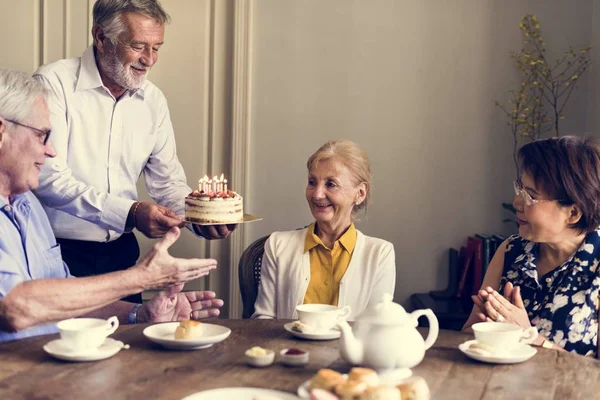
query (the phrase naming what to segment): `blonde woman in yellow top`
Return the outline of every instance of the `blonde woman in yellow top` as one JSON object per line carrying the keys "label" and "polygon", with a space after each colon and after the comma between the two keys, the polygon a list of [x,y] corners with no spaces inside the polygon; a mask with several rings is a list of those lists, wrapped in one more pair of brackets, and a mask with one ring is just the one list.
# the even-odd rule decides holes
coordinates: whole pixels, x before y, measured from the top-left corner
{"label": "blonde woman in yellow top", "polygon": [[395,255],[393,245],[384,240],[367,236],[356,229],[353,222],[358,211],[367,209],[370,199],[371,177],[370,164],[367,153],[354,142],[345,140],[327,142],[312,155],[307,162],[308,176],[306,190],[306,198],[315,222],[303,230],[275,232],[267,240],[261,268],[261,278],[253,318],[297,318],[295,309],[297,305],[314,303],[336,305],[340,307],[348,305],[352,309],[349,319],[353,319],[372,303],[378,303],[384,293],[394,294],[395,282]]}

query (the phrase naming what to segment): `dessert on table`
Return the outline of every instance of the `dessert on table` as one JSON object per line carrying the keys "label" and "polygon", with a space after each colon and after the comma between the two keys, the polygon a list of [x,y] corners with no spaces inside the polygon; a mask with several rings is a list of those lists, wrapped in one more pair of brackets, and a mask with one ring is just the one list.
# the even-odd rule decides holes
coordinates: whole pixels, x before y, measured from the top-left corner
{"label": "dessert on table", "polygon": [[179,325],[176,329],[174,335],[175,339],[192,339],[201,338],[203,334],[202,324],[200,321],[190,320],[182,320]]}
{"label": "dessert on table", "polygon": [[311,379],[308,383],[308,389],[311,400],[369,400],[373,399],[382,400],[388,399],[393,400],[407,399],[414,400],[430,400],[430,390],[425,380],[421,377],[416,376],[408,378],[397,384],[392,385],[382,383],[376,371],[369,368],[358,368],[352,368],[347,376],[330,369],[320,369]]}

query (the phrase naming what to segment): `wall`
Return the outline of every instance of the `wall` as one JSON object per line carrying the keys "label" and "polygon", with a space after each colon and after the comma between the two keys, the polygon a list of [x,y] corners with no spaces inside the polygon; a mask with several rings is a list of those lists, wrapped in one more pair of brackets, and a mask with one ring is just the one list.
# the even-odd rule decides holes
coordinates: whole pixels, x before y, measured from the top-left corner
{"label": "wall", "polygon": [[[459,246],[470,233],[510,233],[511,227],[502,223],[501,201],[512,201],[513,170],[510,133],[500,110],[494,107],[494,99],[507,100],[507,89],[518,84],[518,76],[508,53],[520,49],[522,39],[518,24],[526,12],[538,15],[551,58],[570,45],[584,47],[590,43],[592,1],[549,2],[543,1],[482,1],[478,0],[430,1],[359,0],[301,1],[262,0],[255,2],[252,94],[251,195],[247,197],[249,210],[266,219],[249,227],[248,242],[274,230],[295,229],[312,221],[304,197],[307,157],[329,138],[350,138],[365,147],[371,157],[374,180],[374,205],[358,226],[364,233],[390,240],[395,246],[398,272],[396,299],[404,301],[411,293],[445,287],[447,248]],[[570,101],[565,131],[584,132],[588,91],[585,78]]]}

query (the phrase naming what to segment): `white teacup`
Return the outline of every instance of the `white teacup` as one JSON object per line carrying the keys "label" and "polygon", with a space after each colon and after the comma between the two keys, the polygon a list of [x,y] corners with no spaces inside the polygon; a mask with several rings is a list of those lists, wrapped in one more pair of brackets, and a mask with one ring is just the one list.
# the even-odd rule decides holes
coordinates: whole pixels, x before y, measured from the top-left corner
{"label": "white teacup", "polygon": [[471,325],[477,342],[489,346],[496,352],[501,352],[514,350],[520,343],[532,343],[536,338],[538,334],[536,327],[531,327],[527,329],[522,329],[519,325],[501,322],[482,322]]}
{"label": "white teacup", "polygon": [[318,332],[327,332],[337,325],[337,320],[344,320],[351,314],[351,309],[348,305],[340,309],[336,306],[325,304],[303,304],[296,307],[296,311],[300,322],[313,328]]}
{"label": "white teacup", "polygon": [[116,331],[119,325],[117,316],[112,316],[107,320],[95,318],[76,318],[60,321],[57,325],[61,337],[65,346],[74,351],[79,351],[95,349],[101,346],[107,337]]}

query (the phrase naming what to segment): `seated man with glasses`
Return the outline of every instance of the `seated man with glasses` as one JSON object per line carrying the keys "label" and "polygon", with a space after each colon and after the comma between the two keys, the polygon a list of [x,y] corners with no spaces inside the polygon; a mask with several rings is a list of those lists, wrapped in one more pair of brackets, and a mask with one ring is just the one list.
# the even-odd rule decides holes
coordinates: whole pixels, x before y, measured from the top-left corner
{"label": "seated man with glasses", "polygon": [[[0,342],[58,332],[54,321],[81,316],[107,317],[115,315],[124,323],[173,321],[185,319],[196,319],[218,315],[223,302],[215,297],[214,292],[181,292],[184,282],[207,275],[216,265],[216,261],[209,259],[177,259],[170,256],[167,250],[179,237],[179,229],[175,226],[132,268],[95,277],[79,278],[71,277],[42,206],[31,191],[39,185],[40,168],[46,158],[54,158],[56,153],[50,137],[50,125],[45,86],[23,73],[0,69]],[[143,305],[116,300],[122,297],[153,288],[161,288],[171,286]]]}
{"label": "seated man with glasses", "polygon": [[464,329],[479,321],[509,322],[525,328],[536,327],[539,334],[534,344],[548,348],[573,352],[583,355],[598,357],[600,270],[600,145],[599,139],[565,136],[536,141],[524,145],[519,151],[521,179],[514,182],[514,205],[519,226],[518,234],[510,237],[500,246],[489,265],[480,291],[473,299],[475,304]]}
{"label": "seated man with glasses", "polygon": [[[187,184],[183,168],[177,157],[174,132],[166,99],[161,90],[146,79],[147,74],[157,61],[159,50],[163,44],[165,27],[170,18],[157,0],[97,0],[93,8],[92,45],[79,57],[55,62],[41,67],[34,76],[50,89],[49,103],[54,143],[58,156],[42,167],[40,187],[34,192],[44,206],[71,273],[76,276],[89,276],[127,268],[134,265],[139,255],[139,247],[132,230],[137,229],[149,238],[161,238],[171,227],[184,225],[184,199],[192,190]],[[226,238],[236,225],[192,226],[195,233],[208,239]],[[143,172],[147,192],[156,203],[139,201],[136,184]],[[141,303],[141,296],[137,295],[128,299]]]}
{"label": "seated man with glasses", "polygon": [[46,145],[50,136],[51,132],[51,130],[50,129],[46,130],[45,131],[25,124],[20,123],[16,121],[9,119],[5,119],[7,122],[23,127],[27,128],[31,130],[35,133],[39,140],[43,145]]}

